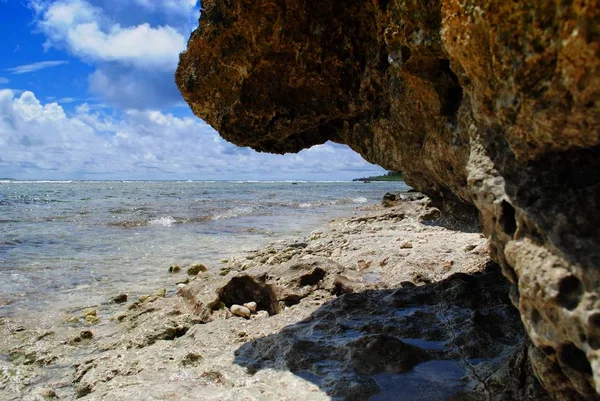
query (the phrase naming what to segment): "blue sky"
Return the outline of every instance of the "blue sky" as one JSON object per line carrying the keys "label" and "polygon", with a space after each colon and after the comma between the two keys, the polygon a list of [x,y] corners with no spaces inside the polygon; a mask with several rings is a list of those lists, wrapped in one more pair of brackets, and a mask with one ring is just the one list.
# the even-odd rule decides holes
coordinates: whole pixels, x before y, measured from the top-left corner
{"label": "blue sky", "polygon": [[347,179],[382,173],[382,169],[366,162],[346,146],[329,143],[296,154],[278,155],[258,153],[246,148],[239,148],[221,139],[213,129],[191,113],[175,86],[174,77],[179,52],[183,50],[190,34],[197,24],[199,4],[193,0],[0,0],[0,101],[0,177],[27,179]]}

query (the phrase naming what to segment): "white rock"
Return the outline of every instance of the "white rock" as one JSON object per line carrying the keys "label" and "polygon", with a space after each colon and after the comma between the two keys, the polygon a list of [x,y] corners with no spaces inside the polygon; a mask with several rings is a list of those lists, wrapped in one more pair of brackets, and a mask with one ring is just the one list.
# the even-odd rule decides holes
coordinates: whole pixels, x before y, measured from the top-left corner
{"label": "white rock", "polygon": [[268,312],[264,310],[261,310],[256,313],[256,314],[252,316],[252,319],[260,319],[267,318],[270,316]]}
{"label": "white rock", "polygon": [[411,241],[404,241],[400,244],[400,248],[404,249],[408,249],[413,248],[413,245]]}
{"label": "white rock", "polygon": [[247,319],[249,319],[251,315],[251,312],[247,307],[233,304],[230,308],[231,313],[236,316],[243,317]]}
{"label": "white rock", "polygon": [[248,302],[249,303],[245,303],[243,306],[250,310],[251,313],[256,313],[257,309],[257,303],[255,302]]}

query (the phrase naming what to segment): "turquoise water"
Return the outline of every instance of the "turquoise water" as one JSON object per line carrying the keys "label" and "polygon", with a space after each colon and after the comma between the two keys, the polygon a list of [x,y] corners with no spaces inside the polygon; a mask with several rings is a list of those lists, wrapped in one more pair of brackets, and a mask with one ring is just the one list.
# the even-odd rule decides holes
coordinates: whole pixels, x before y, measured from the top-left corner
{"label": "turquoise water", "polygon": [[349,215],[361,207],[379,202],[385,192],[408,189],[402,182],[381,183],[317,182],[132,182],[30,182],[0,181],[0,317],[28,313],[41,313],[51,320],[68,308],[78,305],[106,303],[111,296],[124,292],[132,296],[148,293],[175,280],[167,271],[170,265],[176,263],[183,266],[195,262],[201,262],[217,270],[221,260],[280,239],[307,235],[333,217]]}

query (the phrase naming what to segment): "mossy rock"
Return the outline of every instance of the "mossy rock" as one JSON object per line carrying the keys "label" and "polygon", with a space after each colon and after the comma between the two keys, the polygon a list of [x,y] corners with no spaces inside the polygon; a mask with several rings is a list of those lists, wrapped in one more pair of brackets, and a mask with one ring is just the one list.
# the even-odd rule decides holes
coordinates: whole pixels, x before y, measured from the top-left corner
{"label": "mossy rock", "polygon": [[192,275],[194,276],[200,273],[201,272],[206,272],[209,270],[208,269],[205,265],[198,263],[199,264],[194,264],[189,267],[187,271],[188,275]]}

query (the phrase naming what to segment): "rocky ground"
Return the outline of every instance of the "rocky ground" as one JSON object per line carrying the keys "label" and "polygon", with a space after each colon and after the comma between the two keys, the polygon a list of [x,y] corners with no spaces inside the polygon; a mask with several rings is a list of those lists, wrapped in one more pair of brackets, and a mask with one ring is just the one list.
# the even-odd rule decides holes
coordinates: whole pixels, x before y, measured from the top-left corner
{"label": "rocky ground", "polygon": [[354,217],[331,221],[328,227],[296,241],[277,242],[206,271],[198,266],[190,277],[185,270],[171,269],[179,282],[175,288],[163,289],[133,302],[123,295],[113,294],[122,307],[112,316],[101,316],[96,312],[101,306],[76,309],[51,328],[38,328],[33,321],[0,320],[0,399],[13,400],[225,400],[546,400],[527,362],[528,345],[519,316],[507,297],[508,287],[497,266],[489,260],[485,238],[474,230],[457,231],[446,228],[438,210],[428,206],[428,199],[415,196],[388,200],[388,207],[374,207]]}

